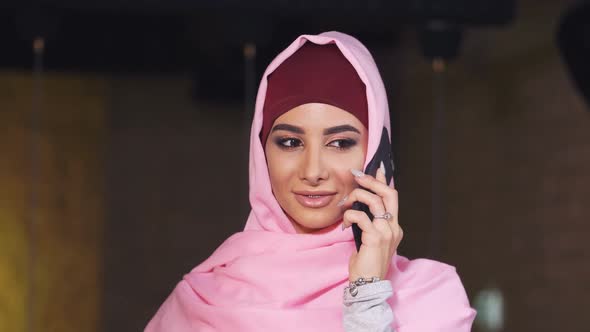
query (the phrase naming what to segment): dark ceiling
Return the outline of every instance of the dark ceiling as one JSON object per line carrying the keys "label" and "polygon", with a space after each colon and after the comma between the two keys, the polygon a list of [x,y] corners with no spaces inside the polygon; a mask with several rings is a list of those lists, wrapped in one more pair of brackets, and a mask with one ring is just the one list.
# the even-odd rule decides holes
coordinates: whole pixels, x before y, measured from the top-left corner
{"label": "dark ceiling", "polygon": [[259,0],[255,1],[221,0],[103,0],[99,1],[51,0],[42,1],[35,6],[24,7],[14,0],[13,5],[5,0],[0,6],[0,33],[4,46],[0,56],[0,67],[31,67],[31,39],[41,33],[47,40],[46,65],[50,68],[66,70],[169,71],[184,70],[209,57],[217,57],[233,48],[241,48],[245,42],[254,42],[261,48],[281,48],[296,35],[303,33],[314,33],[325,30],[341,30],[356,35],[368,44],[395,45],[395,35],[402,24],[419,24],[435,19],[440,19],[467,27],[474,26],[507,23],[513,18],[514,1],[502,0],[469,1],[465,0],[350,1]]}
{"label": "dark ceiling", "polygon": [[257,48],[256,68],[263,68],[270,58],[301,33],[315,33],[328,30],[339,30],[356,36],[371,48],[396,46],[398,34],[402,26],[426,26],[429,21],[444,21],[458,29],[476,26],[506,24],[513,19],[515,5],[513,0],[390,0],[353,1],[347,0],[313,1],[309,0],[259,0],[255,1],[221,0],[76,0],[49,0],[38,2],[33,6],[22,6],[17,0],[4,1],[0,5],[0,38],[2,45],[0,56],[0,68],[27,69],[33,65],[32,38],[41,35],[47,40],[44,61],[46,70],[118,73],[193,73],[200,77],[221,76],[225,78],[224,84],[242,89],[241,77],[243,72],[243,45],[248,42],[255,43]]}

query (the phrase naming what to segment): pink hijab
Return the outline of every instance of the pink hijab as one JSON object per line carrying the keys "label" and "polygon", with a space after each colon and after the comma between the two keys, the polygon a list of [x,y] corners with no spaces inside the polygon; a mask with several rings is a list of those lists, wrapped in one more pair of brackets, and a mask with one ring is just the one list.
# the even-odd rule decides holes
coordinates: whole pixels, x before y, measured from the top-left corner
{"label": "pink hijab", "polygon": [[[348,281],[348,260],[355,247],[351,230],[343,232],[338,228],[323,234],[297,234],[272,194],[263,147],[259,138],[262,122],[262,113],[267,87],[267,76],[306,42],[321,44],[335,43],[357,71],[359,76],[366,86],[369,115],[369,134],[366,164],[375,153],[380,140],[383,126],[389,131],[389,113],[385,89],[377,68],[368,50],[356,38],[337,32],[328,32],[317,35],[302,35],[274,59],[265,72],[258,91],[250,141],[250,201],[252,208],[244,230],[228,238],[209,258],[185,275],[146,327],[145,332],[232,331],[342,331],[343,291]],[[412,261],[397,255],[393,259],[388,277],[392,282],[394,294],[388,301],[394,313],[395,319],[393,326],[398,332],[469,331],[476,312],[471,309],[462,284],[453,267],[439,262],[422,259]]]}

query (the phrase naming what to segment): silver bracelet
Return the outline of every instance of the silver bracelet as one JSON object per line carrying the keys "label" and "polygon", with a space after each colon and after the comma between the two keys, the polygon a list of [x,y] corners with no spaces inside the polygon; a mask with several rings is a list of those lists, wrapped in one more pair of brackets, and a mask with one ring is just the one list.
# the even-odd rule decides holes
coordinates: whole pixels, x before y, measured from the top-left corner
{"label": "silver bracelet", "polygon": [[376,277],[366,278],[361,277],[356,280],[349,283],[349,286],[345,288],[345,292],[348,291],[352,297],[355,297],[358,293],[358,287],[369,283],[374,283],[380,281],[380,277]]}

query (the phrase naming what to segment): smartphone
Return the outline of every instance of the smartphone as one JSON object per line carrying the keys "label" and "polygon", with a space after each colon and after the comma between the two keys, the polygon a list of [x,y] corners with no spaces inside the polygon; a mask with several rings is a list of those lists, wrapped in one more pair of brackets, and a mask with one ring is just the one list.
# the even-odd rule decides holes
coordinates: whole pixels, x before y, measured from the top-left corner
{"label": "smartphone", "polygon": [[[372,176],[375,176],[382,162],[385,168],[385,174],[388,185],[393,178],[394,166],[392,155],[391,146],[387,129],[383,127],[383,129],[379,145],[375,154],[371,161],[368,164],[364,172]],[[355,222],[352,226],[352,229],[355,241],[357,252],[360,251],[362,231]],[[352,208],[353,209],[365,212],[368,216],[370,220],[373,220],[373,216],[370,211],[368,206],[365,204],[357,201],[353,203]],[[363,188],[364,189],[371,192],[369,189]]]}

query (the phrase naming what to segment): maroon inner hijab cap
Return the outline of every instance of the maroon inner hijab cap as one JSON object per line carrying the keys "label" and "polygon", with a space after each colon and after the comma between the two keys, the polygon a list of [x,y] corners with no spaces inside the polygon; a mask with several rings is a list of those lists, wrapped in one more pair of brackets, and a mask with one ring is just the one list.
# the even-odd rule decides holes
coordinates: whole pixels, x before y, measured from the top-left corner
{"label": "maroon inner hijab cap", "polygon": [[309,103],[324,103],[340,108],[354,115],[368,129],[368,109],[366,95],[366,88],[354,68],[341,52],[335,44],[319,45],[307,42],[269,75],[265,103],[263,109],[263,124],[260,137],[264,147],[275,120],[284,113],[298,106]]}

